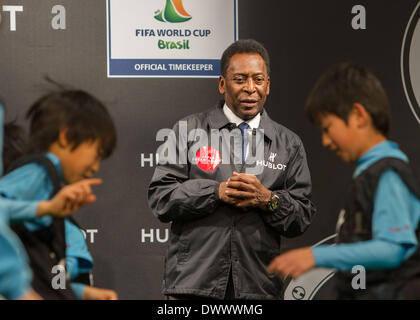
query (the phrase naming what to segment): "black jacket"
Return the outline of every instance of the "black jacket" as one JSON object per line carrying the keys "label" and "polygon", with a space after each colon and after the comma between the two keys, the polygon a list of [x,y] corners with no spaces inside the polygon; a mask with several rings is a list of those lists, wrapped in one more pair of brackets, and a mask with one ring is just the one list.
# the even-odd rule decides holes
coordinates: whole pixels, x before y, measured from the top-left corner
{"label": "black jacket", "polygon": [[[161,162],[166,151],[177,150],[178,163],[159,164],[154,173],[148,190],[149,204],[155,216],[164,222],[172,222],[163,281],[163,293],[168,295],[185,294],[223,299],[230,272],[232,273],[236,299],[278,299],[282,297],[283,286],[280,279],[267,273],[266,268],[270,261],[280,253],[280,236],[292,237],[300,235],[307,229],[315,212],[315,208],[311,202],[311,181],[305,153],[302,143],[298,136],[286,128],[271,120],[264,110],[261,115],[260,128],[263,129],[264,159],[246,165],[221,163],[212,171],[201,170],[193,160],[198,148],[210,145],[203,140],[188,141],[178,138],[186,122],[190,138],[197,138],[201,132],[192,132],[193,129],[202,129],[210,135],[211,130],[227,132],[233,127],[222,112],[223,102],[217,107],[205,112],[189,116],[174,126],[175,136],[167,142],[168,149],[162,146],[159,152]],[[244,172],[250,167],[259,167],[262,172],[256,175],[264,186],[279,196],[280,205],[277,211],[273,213],[255,208],[240,209],[222,202],[218,199],[218,185],[232,176],[233,171]],[[188,150],[192,156],[188,162],[180,165],[179,160],[183,158],[183,145],[187,146]],[[222,159],[224,147],[222,143],[219,151]],[[232,130],[240,136],[240,129]]]}

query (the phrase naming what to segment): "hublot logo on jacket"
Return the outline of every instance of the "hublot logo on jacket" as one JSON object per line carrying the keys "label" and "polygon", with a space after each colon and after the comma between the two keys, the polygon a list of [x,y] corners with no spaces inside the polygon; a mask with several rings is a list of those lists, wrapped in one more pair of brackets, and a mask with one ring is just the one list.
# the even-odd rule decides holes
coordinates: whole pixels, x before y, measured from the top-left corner
{"label": "hublot logo on jacket", "polygon": [[274,170],[281,170],[285,171],[286,167],[286,165],[280,163],[278,164],[274,164],[275,158],[277,155],[277,153],[275,153],[271,152],[271,153],[268,159],[269,159],[269,161],[263,160],[257,160],[256,163],[257,166],[264,166]]}

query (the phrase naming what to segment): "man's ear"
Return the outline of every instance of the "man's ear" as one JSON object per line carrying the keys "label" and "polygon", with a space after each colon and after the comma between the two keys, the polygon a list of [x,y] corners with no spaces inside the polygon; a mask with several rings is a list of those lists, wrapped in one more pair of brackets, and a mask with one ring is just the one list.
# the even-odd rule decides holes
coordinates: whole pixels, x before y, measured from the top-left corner
{"label": "man's ear", "polygon": [[225,93],[225,84],[226,82],[224,77],[222,76],[220,76],[219,79],[219,90],[220,94],[224,95]]}
{"label": "man's ear", "polygon": [[61,129],[60,127],[58,138],[58,145],[62,148],[66,148],[68,145],[68,141],[67,136],[68,128],[66,127],[62,127]]}
{"label": "man's ear", "polygon": [[357,103],[353,103],[351,113],[352,114],[356,117],[357,125],[357,126],[361,128],[371,124],[371,117],[364,106],[362,104],[355,102]]}

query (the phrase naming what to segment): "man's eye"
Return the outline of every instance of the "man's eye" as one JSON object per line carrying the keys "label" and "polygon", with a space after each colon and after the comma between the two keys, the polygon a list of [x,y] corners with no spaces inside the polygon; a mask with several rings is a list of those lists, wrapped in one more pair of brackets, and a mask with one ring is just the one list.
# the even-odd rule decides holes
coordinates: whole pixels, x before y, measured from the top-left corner
{"label": "man's eye", "polygon": [[237,83],[241,83],[245,82],[245,78],[234,78],[233,81]]}

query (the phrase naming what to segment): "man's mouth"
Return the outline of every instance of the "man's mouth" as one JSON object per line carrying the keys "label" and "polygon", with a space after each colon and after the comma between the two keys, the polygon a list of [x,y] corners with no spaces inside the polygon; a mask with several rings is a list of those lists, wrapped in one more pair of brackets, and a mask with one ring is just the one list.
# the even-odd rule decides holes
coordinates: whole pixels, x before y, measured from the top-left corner
{"label": "man's mouth", "polygon": [[253,107],[257,104],[258,100],[254,99],[243,99],[245,100],[241,100],[241,104],[246,107]]}

